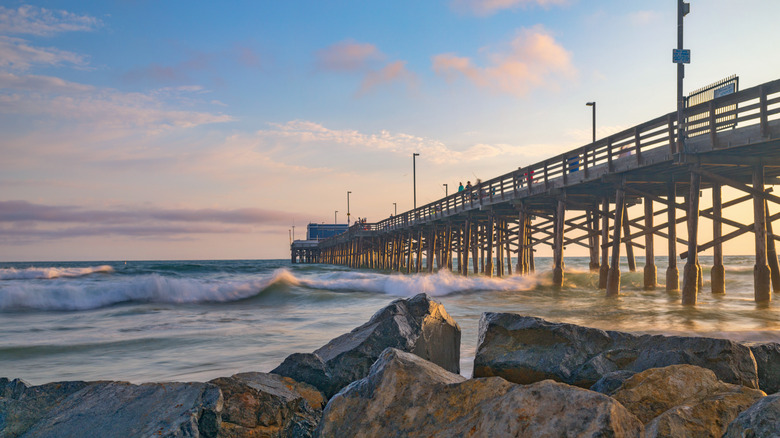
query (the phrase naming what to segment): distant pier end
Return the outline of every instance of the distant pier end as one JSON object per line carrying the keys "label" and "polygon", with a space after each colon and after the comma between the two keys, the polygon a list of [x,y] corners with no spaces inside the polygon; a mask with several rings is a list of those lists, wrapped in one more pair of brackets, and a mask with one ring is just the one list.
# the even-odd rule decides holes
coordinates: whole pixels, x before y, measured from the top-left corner
{"label": "distant pier end", "polygon": [[291,243],[291,263],[320,263],[320,258],[319,241],[339,235],[347,231],[349,225],[345,224],[324,224],[310,223],[307,227],[307,233],[306,240],[296,240]]}

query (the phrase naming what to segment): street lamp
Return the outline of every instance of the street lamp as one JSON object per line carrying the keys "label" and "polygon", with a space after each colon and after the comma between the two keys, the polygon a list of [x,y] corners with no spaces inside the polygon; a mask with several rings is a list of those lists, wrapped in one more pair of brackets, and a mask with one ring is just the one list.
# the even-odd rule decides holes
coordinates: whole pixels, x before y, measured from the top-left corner
{"label": "street lamp", "polygon": [[445,183],[443,185],[445,189],[445,197],[449,196],[448,195],[448,185],[449,184]]}
{"label": "street lamp", "polygon": [[337,212],[337,209],[334,213],[334,224],[338,224],[337,217],[338,210]]}
{"label": "street lamp", "polygon": [[349,200],[349,196],[351,192],[352,191],[347,191],[347,225],[351,224],[350,223],[350,213]]}
{"label": "street lamp", "polygon": [[394,215],[397,216],[397,203],[394,202],[393,204],[394,206]]}
{"label": "street lamp", "polygon": [[588,102],[587,101],[586,106],[591,106],[592,108],[592,143],[595,144],[596,140],[596,102],[594,101],[592,102]]}
{"label": "street lamp", "polygon": [[413,153],[413,182],[414,202],[414,210],[416,210],[416,164],[415,157],[421,155],[418,153]]}
{"label": "street lamp", "polygon": [[690,12],[690,4],[682,0],[678,0],[677,29],[677,50],[673,50],[673,62],[677,64],[677,152],[684,152],[686,148],[684,143],[683,126],[683,112],[685,104],[685,99],[683,93],[684,63],[690,63],[690,51],[683,50],[683,17]]}

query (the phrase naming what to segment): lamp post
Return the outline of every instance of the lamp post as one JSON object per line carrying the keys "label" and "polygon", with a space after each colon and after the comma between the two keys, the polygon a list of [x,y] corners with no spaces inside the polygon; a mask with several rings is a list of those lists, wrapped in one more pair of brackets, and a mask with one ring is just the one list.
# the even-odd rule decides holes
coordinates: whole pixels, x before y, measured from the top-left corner
{"label": "lamp post", "polygon": [[337,217],[338,210],[337,212],[337,209],[334,213],[334,224],[338,224]]}
{"label": "lamp post", "polygon": [[351,192],[352,191],[347,191],[347,225],[351,224],[350,223],[350,213],[349,200],[349,196]]}
{"label": "lamp post", "polygon": [[421,155],[418,153],[413,153],[413,182],[414,206],[414,210],[416,210],[416,159],[415,161],[416,157],[417,156]]}
{"label": "lamp post", "polygon": [[678,0],[677,29],[677,48],[676,52],[680,55],[680,59],[675,60],[673,55],[673,60],[677,65],[677,152],[684,152],[686,148],[684,144],[683,125],[683,112],[685,104],[685,99],[683,93],[684,63],[690,63],[690,52],[687,53],[687,59],[685,59],[685,51],[683,48],[683,17],[689,13],[690,9],[690,4],[686,3],[682,0]]}
{"label": "lamp post", "polygon": [[448,185],[449,184],[445,183],[443,185],[445,189],[445,197],[449,196],[448,195]]}
{"label": "lamp post", "polygon": [[587,101],[586,106],[591,106],[592,108],[592,143],[595,144],[596,140],[596,103],[597,102],[593,101],[592,102],[588,102]]}
{"label": "lamp post", "polygon": [[394,202],[393,204],[394,206],[394,216],[397,216],[397,203]]}

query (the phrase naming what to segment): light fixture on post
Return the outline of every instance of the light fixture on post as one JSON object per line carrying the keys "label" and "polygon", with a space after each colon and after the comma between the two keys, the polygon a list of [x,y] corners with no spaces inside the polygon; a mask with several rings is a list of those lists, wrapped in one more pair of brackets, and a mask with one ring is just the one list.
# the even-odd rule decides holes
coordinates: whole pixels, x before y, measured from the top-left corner
{"label": "light fixture on post", "polygon": [[421,155],[418,153],[413,153],[413,197],[414,195],[413,203],[413,207],[415,211],[416,209],[416,159],[415,161],[416,157],[417,156]]}

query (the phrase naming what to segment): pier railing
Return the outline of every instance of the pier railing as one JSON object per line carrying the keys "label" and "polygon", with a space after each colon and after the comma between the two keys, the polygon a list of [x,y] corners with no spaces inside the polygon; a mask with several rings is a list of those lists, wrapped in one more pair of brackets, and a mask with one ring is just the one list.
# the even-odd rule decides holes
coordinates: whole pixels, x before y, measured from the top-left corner
{"label": "pier railing", "polygon": [[[669,113],[601,139],[595,142],[482,182],[470,188],[417,208],[374,223],[357,224],[350,227],[348,234],[358,231],[391,231],[434,221],[493,204],[516,200],[547,192],[553,188],[560,188],[598,179],[607,174],[625,171],[673,159],[676,154],[694,153],[698,150],[681,150],[676,143],[677,127],[676,113]],[[687,139],[695,140],[709,134],[712,148],[727,148],[733,145],[721,145],[718,141],[718,132],[723,130],[758,125],[761,137],[768,137],[769,121],[780,119],[780,79],[687,108],[684,112],[684,118],[697,121],[685,133]]]}

